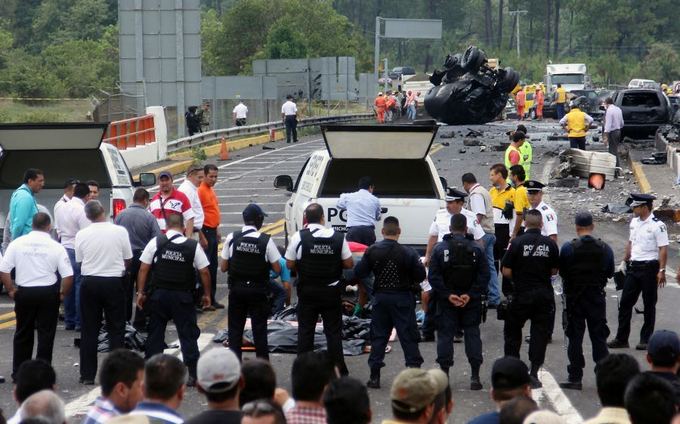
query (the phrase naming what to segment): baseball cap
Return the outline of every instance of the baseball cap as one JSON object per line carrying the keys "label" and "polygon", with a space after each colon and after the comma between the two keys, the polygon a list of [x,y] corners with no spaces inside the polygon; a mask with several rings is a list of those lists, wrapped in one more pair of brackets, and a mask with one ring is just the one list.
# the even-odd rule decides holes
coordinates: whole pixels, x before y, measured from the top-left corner
{"label": "baseball cap", "polygon": [[587,227],[593,224],[593,218],[591,213],[587,212],[578,212],[575,216],[575,225],[581,227]]}
{"label": "baseball cap", "polygon": [[159,179],[164,178],[168,178],[172,179],[172,173],[168,171],[163,171],[159,173]]}
{"label": "baseball cap", "polygon": [[[197,366],[197,382],[204,391],[211,393],[222,393],[232,389],[239,382],[241,375],[241,368],[239,360],[231,350],[227,348],[217,347],[200,356]],[[218,389],[213,387],[219,385]]]}
{"label": "baseball cap", "polygon": [[243,211],[242,214],[244,221],[250,221],[256,219],[260,217],[266,217],[267,215],[262,209],[261,207],[254,203],[250,203]]}
{"label": "baseball cap", "polygon": [[492,376],[491,374],[492,387],[497,390],[501,389],[514,389],[530,383],[529,370],[525,363],[516,357],[506,356],[495,361],[492,368]]}
{"label": "baseball cap", "polygon": [[422,370],[422,369],[409,368],[399,373],[393,382],[391,389],[390,395],[392,402],[394,408],[403,412],[412,413],[422,410],[433,402],[438,394],[444,391],[449,384],[447,375],[439,369]]}
{"label": "baseball cap", "polygon": [[680,340],[676,332],[669,330],[657,330],[651,337],[648,342],[647,351],[654,364],[663,364],[674,363],[680,355]]}

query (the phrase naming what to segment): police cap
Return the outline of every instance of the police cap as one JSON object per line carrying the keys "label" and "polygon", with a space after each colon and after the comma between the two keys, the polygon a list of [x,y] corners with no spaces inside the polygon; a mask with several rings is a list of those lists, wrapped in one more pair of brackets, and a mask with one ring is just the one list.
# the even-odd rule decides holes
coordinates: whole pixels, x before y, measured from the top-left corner
{"label": "police cap", "polygon": [[448,188],[445,199],[448,202],[458,200],[463,200],[466,196],[467,198],[467,193],[454,188]]}
{"label": "police cap", "polygon": [[630,196],[629,200],[631,201],[630,204],[631,208],[649,203],[650,203],[657,198],[653,195],[640,193],[631,193]]}
{"label": "police cap", "polygon": [[529,180],[524,183],[524,185],[528,192],[540,192],[545,186],[544,184],[538,181],[534,180]]}
{"label": "police cap", "polygon": [[244,209],[242,213],[244,221],[248,222],[249,221],[253,221],[258,218],[266,217],[267,215],[260,206],[254,203],[251,203]]}
{"label": "police cap", "polygon": [[517,142],[525,139],[526,138],[526,134],[522,131],[520,130],[518,130],[513,133],[513,142]]}

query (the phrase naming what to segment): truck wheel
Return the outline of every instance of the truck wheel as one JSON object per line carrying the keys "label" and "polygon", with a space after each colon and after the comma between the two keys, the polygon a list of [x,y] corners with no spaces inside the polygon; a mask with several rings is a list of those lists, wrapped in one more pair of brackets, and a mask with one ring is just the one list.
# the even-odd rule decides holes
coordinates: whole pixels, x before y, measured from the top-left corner
{"label": "truck wheel", "polygon": [[461,67],[468,72],[473,73],[477,72],[482,65],[485,59],[484,54],[476,47],[470,46],[464,53],[461,59]]}
{"label": "truck wheel", "polygon": [[519,81],[520,77],[518,73],[512,68],[508,67],[499,71],[499,78],[498,87],[500,91],[507,92],[511,92],[517,85]]}

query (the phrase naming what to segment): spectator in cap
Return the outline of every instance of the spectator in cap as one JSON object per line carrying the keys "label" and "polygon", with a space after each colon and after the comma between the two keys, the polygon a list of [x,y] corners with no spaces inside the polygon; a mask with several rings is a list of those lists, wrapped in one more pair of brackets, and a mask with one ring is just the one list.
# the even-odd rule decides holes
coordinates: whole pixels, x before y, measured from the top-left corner
{"label": "spectator in cap", "polygon": [[618,312],[618,330],[615,338],[608,343],[609,349],[624,348],[629,347],[630,324],[633,308],[642,294],[644,309],[644,320],[640,332],[639,342],[636,346],[636,350],[646,350],[648,341],[654,330],[656,315],[657,292],[659,287],[664,287],[666,283],[666,275],[665,271],[669,243],[666,225],[653,215],[652,210],[654,196],[646,194],[631,194],[630,203],[634,216],[630,224],[630,235],[624,255],[624,261],[629,261]]}
{"label": "spectator in cap", "polygon": [[270,235],[259,232],[267,215],[257,204],[251,203],[242,212],[244,225],[240,231],[235,231],[227,236],[221,255],[220,269],[224,272],[228,272],[229,291],[228,314],[229,346],[240,360],[242,355],[241,348],[246,319],[250,315],[257,357],[268,359],[267,322],[270,310],[268,298],[270,270],[281,272],[279,261],[281,256]]}
{"label": "spectator in cap", "polygon": [[673,387],[676,399],[676,403],[680,408],[680,379],[677,374],[680,369],[680,340],[676,332],[668,330],[658,330],[653,334],[648,343],[646,359],[651,366],[651,370],[647,372],[669,382]]}
{"label": "spectator in cap", "polygon": [[534,412],[539,409],[537,404],[530,396],[520,395],[505,403],[501,409],[499,415],[499,422],[503,424],[523,424],[525,419]]}
{"label": "spectator in cap", "polygon": [[143,397],[142,387],[144,375],[144,359],[136,353],[126,349],[116,349],[108,354],[102,363],[99,372],[99,378],[101,385],[101,396],[96,399],[94,404],[89,410],[82,424],[96,424],[103,423],[116,416],[127,413],[134,409]]}
{"label": "spectator in cap", "polygon": [[371,422],[372,416],[369,397],[367,389],[359,380],[349,377],[343,377],[331,381],[324,393],[323,401],[326,411],[328,424],[343,424],[347,423],[360,424],[367,424]]}
{"label": "spectator in cap", "polygon": [[54,222],[53,228],[57,234],[57,242],[61,237],[58,220],[57,219],[58,212],[60,208],[70,201],[73,195],[75,184],[79,182],[78,180],[73,178],[68,178],[64,183],[63,195],[54,205],[53,210]]}
{"label": "spectator in cap", "polygon": [[[447,409],[443,401],[437,406],[439,395],[445,392],[449,383],[447,375],[439,369],[426,370],[413,368],[408,368],[399,373],[393,382],[390,393],[392,412],[395,421],[415,423],[430,423],[443,424],[446,420]],[[384,424],[393,421],[383,421]]]}
{"label": "spectator in cap", "polygon": [[242,407],[243,415],[242,424],[288,424],[284,414],[279,405],[267,399],[260,399],[248,403]]}
{"label": "spectator in cap", "polygon": [[76,261],[81,263],[82,276],[80,306],[82,315],[82,331],[80,349],[80,382],[86,385],[93,385],[97,371],[97,355],[100,330],[104,319],[111,349],[124,348],[125,324],[125,299],[123,277],[133,257],[128,233],[124,228],[110,222],[101,203],[96,200],[91,200],[84,207],[85,215],[93,223],[78,232],[75,238],[75,251]]}
{"label": "spectator in cap", "polygon": [[609,331],[607,324],[605,287],[609,278],[613,276],[615,268],[613,251],[608,244],[592,236],[594,227],[592,215],[588,212],[578,212],[575,217],[575,228],[578,238],[564,244],[560,251],[560,262],[559,271],[562,278],[566,303],[566,326],[565,334],[568,339],[568,381],[559,384],[562,388],[578,390],[582,389],[582,379],[585,362],[582,345],[587,324],[592,346],[592,357],[595,364],[608,355],[607,342]]}
{"label": "spectator in cap", "polygon": [[596,382],[598,394],[602,407],[598,415],[591,419],[585,421],[584,424],[630,424],[628,414],[624,406],[624,393],[628,384],[634,377],[640,373],[638,362],[634,357],[626,354],[610,354],[596,365]]}
{"label": "spectator in cap", "polygon": [[153,356],[145,363],[144,382],[144,400],[137,405],[129,414],[130,418],[138,416],[146,417],[151,422],[158,424],[180,424],[185,421],[178,411],[184,399],[187,384],[187,369],[180,359],[174,356],[161,353]]}
{"label": "spectator in cap", "polygon": [[630,418],[631,424],[649,424],[670,423],[677,412],[677,400],[673,388],[669,382],[652,374],[642,373],[634,377],[626,387],[624,400],[626,409]]}
{"label": "spectator in cap", "polygon": [[153,196],[149,205],[149,209],[152,214],[157,220],[160,229],[164,234],[168,229],[166,220],[169,215],[182,215],[185,227],[184,234],[189,238],[193,236],[194,221],[195,215],[190,201],[185,194],[175,188],[173,184],[173,175],[168,171],[162,171],[159,175],[159,192]]}
{"label": "spectator in cap", "polygon": [[[173,320],[177,329],[182,354],[189,371],[188,386],[195,386],[197,361],[200,355],[197,342],[200,332],[197,321],[192,292],[195,286],[195,272],[199,274],[204,292],[202,299],[204,308],[210,307],[210,279],[208,269],[208,259],[196,240],[184,237],[182,215],[174,214],[167,217],[168,231],[149,241],[140,257],[141,265],[137,280],[138,284],[137,305],[140,309],[146,308],[150,318],[145,353],[147,358],[163,352],[166,326],[169,321]],[[153,271],[151,283],[153,290],[149,293],[145,292],[145,285],[150,271]]]}
{"label": "spectator in cap", "polygon": [[338,209],[347,211],[347,227],[346,240],[360,243],[369,246],[375,243],[376,239],[375,228],[376,222],[380,221],[381,211],[380,200],[373,194],[375,187],[371,177],[365,176],[360,178],[357,191],[350,193],[342,193],[339,198],[336,205]]}
{"label": "spectator in cap", "polygon": [[56,374],[52,366],[43,360],[38,359],[26,361],[21,364],[14,377],[14,382],[13,397],[18,405],[16,413],[6,421],[9,424],[18,424],[21,420],[21,411],[23,403],[32,395],[43,390],[55,390],[56,386]]}
{"label": "spectator in cap", "polygon": [[199,358],[197,369],[197,390],[206,397],[208,404],[208,409],[188,420],[186,424],[240,424],[242,416],[239,406],[239,393],[245,384],[241,374],[241,367],[238,359],[232,351],[226,348],[218,347],[210,350]]}
{"label": "spectator in cap", "polygon": [[500,409],[509,401],[519,396],[531,397],[531,391],[529,373],[529,369],[520,359],[510,356],[506,356],[495,361],[492,368],[491,377],[492,388],[490,392],[491,399],[493,400],[497,407],[496,411],[491,412],[478,416],[467,423],[469,424],[498,424],[500,417]]}
{"label": "spectator in cap", "polygon": [[291,372],[292,393],[295,400],[295,406],[286,412],[286,417],[288,424],[325,424],[327,416],[322,400],[323,393],[330,382],[337,377],[335,366],[332,359],[326,351],[319,352],[306,352],[301,354],[294,360]]}

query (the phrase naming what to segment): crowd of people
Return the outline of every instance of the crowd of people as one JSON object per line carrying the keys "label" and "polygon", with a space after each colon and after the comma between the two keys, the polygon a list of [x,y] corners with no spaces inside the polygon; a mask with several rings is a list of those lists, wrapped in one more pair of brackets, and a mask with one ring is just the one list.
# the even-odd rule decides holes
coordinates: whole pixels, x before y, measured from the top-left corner
{"label": "crowd of people", "polygon": [[[591,337],[598,389],[604,406],[625,407],[632,423],[670,422],[678,404],[680,345],[676,333],[665,331],[654,333],[658,287],[664,286],[668,239],[665,225],[653,216],[653,195],[631,194],[630,203],[634,216],[624,259],[625,281],[622,285],[617,334],[609,343],[604,286],[616,271],[612,249],[594,235],[593,217],[588,212],[577,213],[573,224],[578,237],[558,248],[557,214],[543,199],[543,183],[529,179],[531,150],[523,150],[527,131],[515,131],[504,161],[489,168],[490,191],[470,172],[461,177],[462,190],[447,188],[444,208],[433,217],[424,258],[400,242],[401,225],[397,216],[384,217],[371,177],[361,177],[356,192],[341,194],[337,204],[347,215],[347,235],[326,226],[323,206],[311,202],[304,211],[304,227],[292,235],[283,253],[262,229],[267,213],[253,202],[242,211],[243,227],[227,236],[218,257],[220,210],[214,188],[219,173],[216,165],[191,166],[178,189],[169,171],[159,173],[159,192],[152,197],[144,188],[136,190],[132,204],[109,222],[104,206],[96,199],[97,185],[69,179],[54,209],[54,219],[39,210],[33,197],[44,185],[44,172],[29,168],[10,202],[10,222],[13,236],[0,262],[0,279],[15,304],[17,324],[14,340],[12,379],[19,388],[26,363],[50,367],[60,302],[64,301],[65,329],[80,332],[80,383],[93,386],[98,372],[97,343],[104,322],[112,352],[98,370],[102,393],[87,419],[98,423],[121,413],[173,424],[184,421],[178,413],[186,387],[195,387],[206,396],[209,410],[190,420],[194,422],[261,422],[265,416],[273,422],[318,423],[353,422],[371,422],[367,388],[380,389],[386,344],[394,328],[403,349],[405,370],[392,381],[391,404],[396,422],[445,422],[453,409],[450,385],[455,341],[463,341],[470,368],[470,390],[484,388],[480,369],[484,361],[480,326],[492,308],[503,322],[504,357],[495,362],[491,375],[492,396],[500,411],[477,422],[555,422],[548,411],[539,411],[527,393],[542,386],[539,374],[555,327],[555,293],[564,297],[568,345],[568,380],[559,384],[564,389],[581,390],[585,362],[582,345],[586,327]],[[267,320],[272,311],[270,295],[275,287],[277,308],[291,302],[291,285],[272,281],[279,276],[284,283],[295,272],[298,355],[292,367],[292,401],[281,389],[261,397],[247,379],[248,363],[268,366]],[[342,296],[347,285],[358,284],[371,306],[370,377],[365,386],[350,377],[342,349]],[[627,387],[617,379],[619,397],[609,393],[606,382],[632,357],[609,354],[609,349],[627,349],[633,308],[641,293],[644,304],[644,322],[636,349],[646,351],[655,375],[625,373],[631,380]],[[216,298],[217,268],[228,274],[228,348],[199,353],[197,315],[225,308]],[[148,333],[143,359],[123,349],[125,322],[131,320]],[[28,419],[34,401],[57,409],[60,401],[48,393],[35,393],[37,400],[21,395],[18,420]],[[163,354],[166,326],[173,320],[180,340],[182,360]],[[418,343],[436,340],[437,370],[419,370],[424,363]],[[242,336],[249,316],[257,361],[242,361]],[[321,317],[327,345],[325,353],[314,353],[314,331]],[[528,366],[519,360],[525,322],[530,321]],[[416,323],[416,294],[420,295],[425,318],[420,334]],[[32,357],[35,330],[39,334],[36,361]],[[276,381],[261,370],[252,373],[267,382]],[[376,225],[380,220],[382,240],[376,240]],[[239,393],[257,393],[244,403]],[[639,405],[643,397],[653,412]],[[606,395],[619,403],[605,404]],[[355,264],[352,252],[362,251]]]}
{"label": "crowd of people", "polygon": [[376,122],[381,124],[388,122],[393,122],[404,116],[410,121],[414,121],[416,118],[418,102],[417,98],[421,93],[410,90],[404,91],[400,89],[394,91],[388,90],[384,93],[380,91],[374,101],[374,110],[376,114]]}

